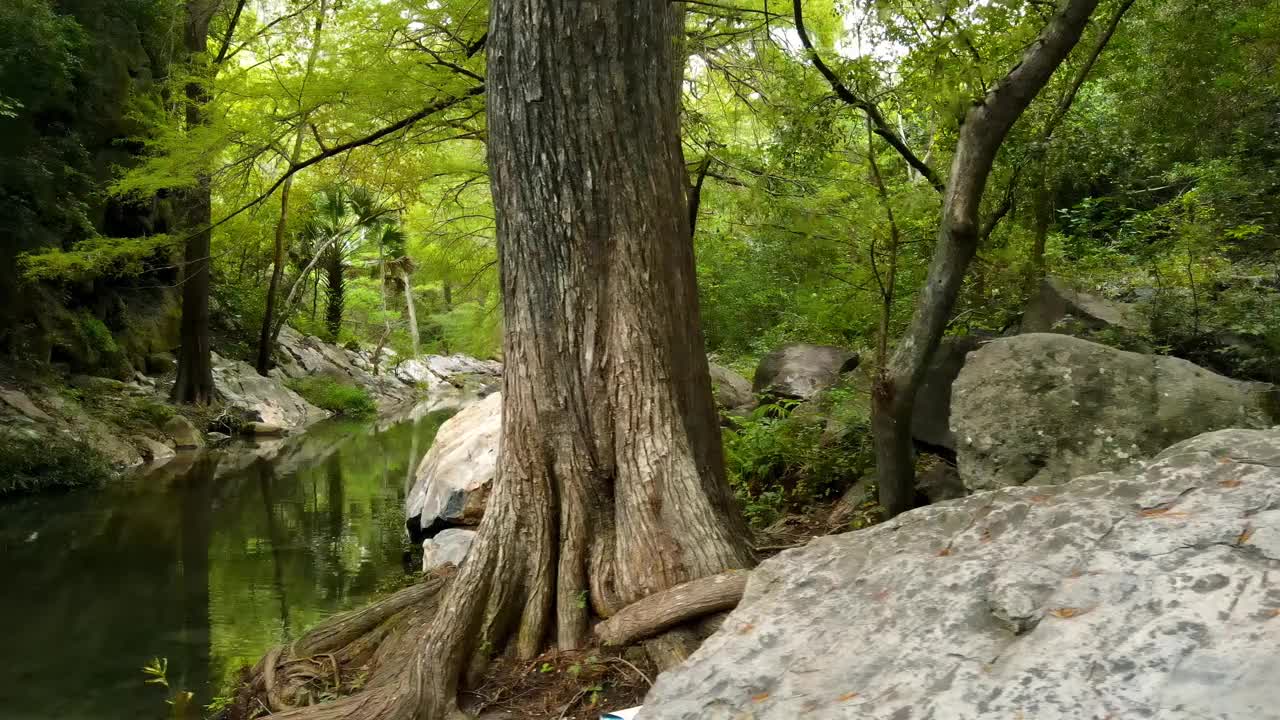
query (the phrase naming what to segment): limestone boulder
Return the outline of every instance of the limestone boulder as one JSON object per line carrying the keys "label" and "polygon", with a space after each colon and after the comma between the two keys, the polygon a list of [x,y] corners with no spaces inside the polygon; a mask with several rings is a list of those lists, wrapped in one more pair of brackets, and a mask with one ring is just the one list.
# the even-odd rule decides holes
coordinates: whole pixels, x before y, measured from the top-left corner
{"label": "limestone boulder", "polygon": [[215,353],[213,357],[213,377],[216,390],[230,406],[234,407],[247,418],[252,417],[252,421],[274,426],[283,430],[292,430],[305,427],[328,417],[327,412],[310,404],[295,392],[287,387],[279,376],[262,377],[247,363],[222,358]]}
{"label": "limestone boulder", "polygon": [[1280,543],[1280,430],[1228,430],[1196,437],[1166,450],[1146,467],[1088,476],[1060,486],[1007,488],[912,511],[867,530],[822,538],[768,560],[752,573],[741,604],[687,662],[657,678],[639,720],[900,720],[1140,718],[1249,720],[1280,717]]}
{"label": "limestone boulder", "polygon": [[441,425],[430,449],[420,464],[406,502],[406,525],[410,535],[415,541],[430,537],[446,527],[477,525],[481,519],[495,473],[501,432],[502,394],[496,393],[466,407]]}
{"label": "limestone boulder", "polygon": [[751,383],[743,377],[732,370],[711,362],[709,366],[714,398],[719,408],[725,411],[734,412],[745,412],[750,410],[756,402]]}
{"label": "limestone boulder", "polygon": [[1181,359],[1126,352],[1073,337],[1054,334],[1030,334],[996,340],[971,353],[953,388],[952,425],[956,435],[958,467],[967,487],[973,491],[1013,485],[1059,483],[1087,473],[1121,468],[1138,459],[1149,458],[1175,442],[1223,428],[1265,428],[1273,425],[1276,396],[1274,386],[1231,380]]}
{"label": "limestone boulder", "polygon": [[434,536],[423,541],[423,556],[422,571],[427,572],[447,564],[460,566],[470,550],[471,545],[477,533],[473,530],[457,528],[450,528],[441,531]]}
{"label": "limestone boulder", "polygon": [[1133,332],[1142,332],[1149,325],[1137,305],[1108,299],[1078,288],[1060,278],[1046,277],[1041,283],[1038,291],[1032,296],[1024,310],[1021,329],[1025,333],[1048,332],[1069,327],[1084,331],[1096,331],[1110,329]]}
{"label": "limestone boulder", "polygon": [[841,378],[842,374],[851,371],[857,367],[859,360],[857,354],[842,348],[801,343],[786,345],[771,352],[761,359],[754,376],[752,389],[755,394],[764,394],[775,397],[802,400],[807,400],[823,390],[834,386]]}
{"label": "limestone boulder", "polygon": [[189,419],[181,415],[174,415],[166,421],[162,429],[174,442],[174,447],[181,449],[192,449],[204,447],[204,436]]}

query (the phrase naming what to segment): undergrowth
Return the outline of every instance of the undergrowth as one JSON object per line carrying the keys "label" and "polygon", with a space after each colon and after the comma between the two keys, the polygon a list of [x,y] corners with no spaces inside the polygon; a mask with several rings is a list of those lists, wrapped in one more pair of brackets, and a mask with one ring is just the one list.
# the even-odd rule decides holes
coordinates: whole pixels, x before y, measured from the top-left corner
{"label": "undergrowth", "polygon": [[88,446],[60,436],[50,434],[39,438],[30,438],[16,435],[0,436],[0,497],[32,492],[75,488],[100,485],[114,476],[110,463],[99,453]]}
{"label": "undergrowth", "polygon": [[288,380],[285,384],[312,404],[323,409],[348,417],[366,417],[376,413],[376,405],[371,395],[365,389],[352,385],[343,383],[333,378],[325,376],[311,376]]}

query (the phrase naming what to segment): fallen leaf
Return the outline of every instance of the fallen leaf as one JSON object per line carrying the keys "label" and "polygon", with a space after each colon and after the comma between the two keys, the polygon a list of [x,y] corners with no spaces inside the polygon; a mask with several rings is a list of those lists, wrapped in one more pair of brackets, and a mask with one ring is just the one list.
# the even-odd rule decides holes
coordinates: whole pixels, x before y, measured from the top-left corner
{"label": "fallen leaf", "polygon": [[1173,512],[1171,507],[1159,507],[1155,508],[1145,509],[1140,512],[1141,516],[1145,518],[1161,517],[1176,518],[1186,517],[1189,515],[1184,512]]}
{"label": "fallen leaf", "polygon": [[1064,619],[1073,618],[1088,612],[1087,610],[1078,608],[1066,607],[1050,610],[1049,612],[1056,617]]}
{"label": "fallen leaf", "polygon": [[859,693],[855,692],[848,692],[838,697],[838,702],[846,702],[855,698],[859,697]]}
{"label": "fallen leaf", "polygon": [[1253,526],[1246,526],[1246,527],[1237,538],[1235,545],[1243,545],[1249,541],[1254,531]]}
{"label": "fallen leaf", "polygon": [[759,694],[752,696],[752,701],[758,703],[762,702],[766,700],[770,697],[770,693],[764,692]]}
{"label": "fallen leaf", "polygon": [[1050,499],[1050,496],[1044,495],[1035,495],[1028,498],[1030,502],[1038,504],[1043,503]]}
{"label": "fallen leaf", "polygon": [[754,624],[746,623],[738,627],[738,634],[745,634],[749,632],[754,629]]}
{"label": "fallen leaf", "polygon": [[940,550],[937,554],[938,557],[943,557],[951,555],[952,550],[948,547],[949,548],[944,548]]}
{"label": "fallen leaf", "polygon": [[1280,617],[1280,608],[1276,608],[1271,611],[1272,618],[1273,617]]}
{"label": "fallen leaf", "polygon": [[1243,482],[1235,478],[1230,480],[1225,480],[1220,482],[1218,486],[1225,488],[1234,488],[1239,487]]}
{"label": "fallen leaf", "polygon": [[992,534],[990,528],[984,528],[981,534],[980,540],[984,543],[990,543],[992,540]]}

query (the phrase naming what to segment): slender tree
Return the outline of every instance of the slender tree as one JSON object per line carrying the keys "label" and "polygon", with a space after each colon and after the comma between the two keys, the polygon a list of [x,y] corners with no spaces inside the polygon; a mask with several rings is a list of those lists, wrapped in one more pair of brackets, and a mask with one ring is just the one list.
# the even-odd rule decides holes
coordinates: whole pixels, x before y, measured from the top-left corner
{"label": "slender tree", "polygon": [[[214,394],[209,327],[209,298],[211,282],[212,188],[210,170],[208,166],[198,168],[194,185],[182,192],[183,221],[188,233],[184,253],[182,280],[182,299],[181,338],[176,381],[172,391],[172,400],[183,403],[206,404],[213,400]],[[223,0],[186,0],[183,34],[184,48],[187,54],[189,78],[185,88],[185,124],[189,131],[205,124],[206,107],[209,101],[208,84],[226,58],[246,0],[238,0],[216,54],[208,56],[209,29],[213,18],[223,5]]]}
{"label": "slender tree", "polygon": [[[290,200],[294,175],[285,178],[280,191],[280,213],[275,229],[271,279],[267,290],[265,311],[259,337],[256,367],[258,373],[265,376],[270,369],[271,352],[275,337],[272,330],[275,319],[278,290],[283,274],[285,255],[285,239],[290,210]],[[321,42],[328,5],[327,0],[320,0],[302,80],[297,97],[298,118],[291,151],[287,159],[289,166],[296,165],[301,159],[303,144],[310,114],[307,109],[306,98],[307,86],[314,72],[320,52]]]}
{"label": "slender tree", "polygon": [[949,321],[965,275],[984,233],[980,212],[987,181],[998,152],[1009,131],[1076,44],[1099,0],[1063,0],[1060,7],[1014,68],[965,113],[945,190],[936,243],[927,278],[918,298],[911,324],[899,341],[887,368],[875,380],[873,391],[873,429],[875,438],[881,506],[892,516],[912,508],[914,503],[914,463],[910,428],[916,395]]}

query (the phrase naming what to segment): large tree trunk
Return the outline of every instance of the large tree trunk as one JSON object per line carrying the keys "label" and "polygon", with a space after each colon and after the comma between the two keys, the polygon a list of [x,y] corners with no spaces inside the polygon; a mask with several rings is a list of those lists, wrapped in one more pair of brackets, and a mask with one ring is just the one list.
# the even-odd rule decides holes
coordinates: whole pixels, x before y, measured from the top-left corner
{"label": "large tree trunk", "polygon": [[1022,60],[968,113],[960,129],[960,135],[945,192],[937,240],[926,283],[919,296],[911,325],[899,341],[889,367],[876,378],[873,394],[873,418],[881,505],[891,517],[914,506],[914,460],[910,433],[915,397],[948,323],[968,267],[977,249],[980,233],[980,207],[988,178],[998,151],[1010,129],[1078,41],[1099,0],[1064,0],[1059,10],[1023,56]]}
{"label": "large tree trunk", "polygon": [[[188,234],[185,247],[182,280],[182,310],[177,378],[172,391],[172,400],[181,403],[207,404],[214,399],[209,326],[210,259],[211,241],[211,180],[207,167],[198,171],[195,185],[182,192],[183,224]],[[203,79],[212,75],[208,70],[207,44],[209,24],[219,0],[187,0],[183,37],[193,79],[186,86],[185,122],[189,131],[203,124],[208,95]]]}
{"label": "large tree trunk", "polygon": [[506,327],[502,439],[494,488],[472,550],[397,678],[354,697],[287,717],[443,720],[456,710],[456,692],[494,652],[532,658],[552,642],[563,650],[586,644],[593,616],[607,618],[642,598],[692,580],[753,564],[745,526],[727,483],[701,330],[678,132],[674,41],[682,26],[667,0],[495,0],[491,7],[488,84],[489,146]]}

